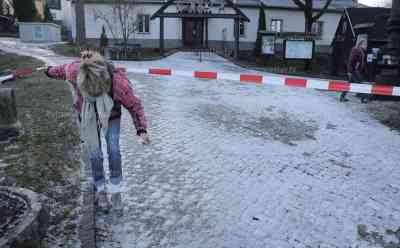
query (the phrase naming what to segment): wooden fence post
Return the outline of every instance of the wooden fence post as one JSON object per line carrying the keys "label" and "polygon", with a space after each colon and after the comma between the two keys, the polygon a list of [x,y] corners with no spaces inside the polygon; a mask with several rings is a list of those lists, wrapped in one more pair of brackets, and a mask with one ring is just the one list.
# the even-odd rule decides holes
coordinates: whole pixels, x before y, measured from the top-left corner
{"label": "wooden fence post", "polygon": [[0,141],[19,134],[19,130],[20,124],[17,117],[17,112],[14,91],[10,88],[0,88]]}

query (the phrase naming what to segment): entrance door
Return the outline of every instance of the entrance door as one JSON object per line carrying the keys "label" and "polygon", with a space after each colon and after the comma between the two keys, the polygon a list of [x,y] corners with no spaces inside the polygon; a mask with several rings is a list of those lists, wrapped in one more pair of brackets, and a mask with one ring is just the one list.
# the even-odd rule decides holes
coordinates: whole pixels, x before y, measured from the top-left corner
{"label": "entrance door", "polygon": [[185,18],[182,20],[183,28],[183,42],[184,46],[191,47],[201,47],[203,42],[203,19],[195,18]]}

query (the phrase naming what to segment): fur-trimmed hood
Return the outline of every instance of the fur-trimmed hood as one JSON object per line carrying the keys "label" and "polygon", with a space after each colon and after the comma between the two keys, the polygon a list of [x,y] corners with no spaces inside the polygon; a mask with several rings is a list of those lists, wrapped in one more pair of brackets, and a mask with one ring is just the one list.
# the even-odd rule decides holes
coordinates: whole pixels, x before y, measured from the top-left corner
{"label": "fur-trimmed hood", "polygon": [[101,95],[110,91],[112,85],[112,81],[109,70],[108,65],[101,55],[95,53],[89,58],[85,58],[81,60],[78,76],[78,85],[84,96],[86,94],[92,97],[96,97]]}

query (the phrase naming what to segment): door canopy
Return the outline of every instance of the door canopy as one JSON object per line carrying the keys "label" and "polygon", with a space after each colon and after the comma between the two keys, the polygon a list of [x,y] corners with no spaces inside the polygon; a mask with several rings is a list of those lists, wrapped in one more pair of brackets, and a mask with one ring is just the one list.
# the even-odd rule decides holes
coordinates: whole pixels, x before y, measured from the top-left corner
{"label": "door canopy", "polygon": [[175,18],[186,18],[190,17],[194,18],[198,17],[201,18],[215,18],[236,19],[240,19],[244,21],[250,22],[250,19],[230,0],[168,0],[162,7],[151,16],[152,20],[158,17]]}

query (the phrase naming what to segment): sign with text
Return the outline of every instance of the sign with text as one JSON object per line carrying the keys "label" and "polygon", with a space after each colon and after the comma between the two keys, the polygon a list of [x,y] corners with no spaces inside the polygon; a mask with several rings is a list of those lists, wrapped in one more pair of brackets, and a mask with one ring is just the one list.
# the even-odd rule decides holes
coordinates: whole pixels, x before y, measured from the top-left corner
{"label": "sign with text", "polygon": [[275,37],[271,35],[263,35],[262,38],[262,54],[267,54],[271,55],[275,54]]}
{"label": "sign with text", "polygon": [[284,43],[284,54],[285,59],[297,59],[310,60],[313,58],[314,48],[314,41],[312,40],[285,40]]}

